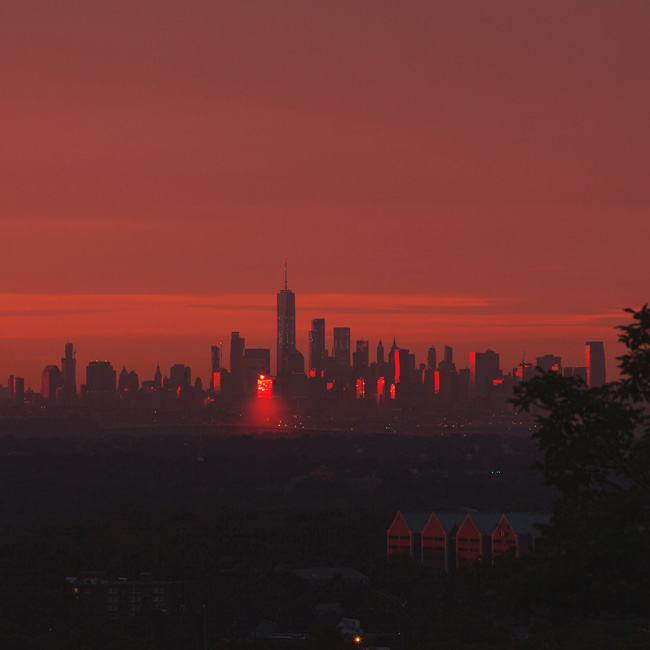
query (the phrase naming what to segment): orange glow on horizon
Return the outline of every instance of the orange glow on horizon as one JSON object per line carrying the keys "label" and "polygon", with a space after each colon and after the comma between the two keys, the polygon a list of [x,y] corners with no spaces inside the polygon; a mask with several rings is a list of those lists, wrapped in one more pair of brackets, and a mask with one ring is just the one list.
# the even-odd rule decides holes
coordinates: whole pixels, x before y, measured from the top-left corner
{"label": "orange glow on horizon", "polygon": [[[195,368],[195,376],[210,376],[209,347],[215,343],[215,324],[221,339],[231,331],[244,331],[247,339],[275,351],[275,295],[247,294],[213,296],[175,295],[76,295],[0,294],[0,356],[5,359],[6,373],[25,377],[27,386],[38,389],[43,368],[58,361],[64,342],[74,341],[79,352],[80,366],[95,358],[109,358],[115,365],[133,367],[143,379],[149,379],[159,361],[163,370],[180,360]],[[592,314],[529,314],[515,313],[494,303],[475,312],[461,313],[431,308],[439,299],[419,296],[315,294],[297,294],[297,348],[303,351],[308,349],[307,335],[310,318],[323,316],[323,312],[309,311],[309,304],[323,304],[324,296],[331,302],[325,315],[337,314],[355,331],[364,331],[368,339],[375,342],[394,330],[420,360],[424,358],[433,331],[440,342],[453,344],[462,356],[462,342],[477,342],[472,347],[492,346],[515,361],[521,357],[521,350],[539,341],[538,353],[554,352],[563,357],[565,365],[580,365],[585,340],[604,340],[608,356],[607,367],[616,368],[616,325],[626,320],[622,311]],[[575,360],[567,350],[568,340],[575,351]],[[562,340],[563,349],[554,344],[553,340]],[[392,316],[384,311],[397,309]],[[511,366],[504,360],[503,368]]]}

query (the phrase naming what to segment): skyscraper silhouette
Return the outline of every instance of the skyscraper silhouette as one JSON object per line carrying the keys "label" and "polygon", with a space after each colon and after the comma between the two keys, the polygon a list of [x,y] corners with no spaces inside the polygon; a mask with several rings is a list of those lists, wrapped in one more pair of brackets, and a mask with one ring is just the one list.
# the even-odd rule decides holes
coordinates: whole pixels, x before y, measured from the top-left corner
{"label": "skyscraper silhouette", "polygon": [[245,350],[244,355],[244,375],[247,380],[255,379],[255,383],[259,375],[262,374],[267,376],[270,375],[270,349],[262,348],[250,348]]}
{"label": "skyscraper silhouette", "polygon": [[455,365],[453,361],[453,347],[446,345],[444,347],[444,359],[440,362],[445,364],[444,368],[448,371],[455,371]]}
{"label": "skyscraper silhouette", "polygon": [[245,338],[240,336],[239,332],[231,332],[230,353],[230,370],[232,381],[236,385],[242,381],[243,377],[244,352],[245,348]]}
{"label": "skyscraper silhouette", "polygon": [[350,341],[350,328],[346,327],[335,327],[333,330],[333,356],[337,363],[348,368],[350,365],[351,358]]}
{"label": "skyscraper silhouette", "polygon": [[536,358],[536,367],[540,368],[547,372],[554,371],[558,373],[558,374],[562,374],[562,368],[561,357],[550,354],[546,354],[546,355]]}
{"label": "skyscraper silhouette", "polygon": [[94,392],[115,393],[116,389],[116,372],[109,361],[90,361],[86,367],[86,381],[85,388],[86,392]]}
{"label": "skyscraper silhouette", "polygon": [[433,370],[437,369],[437,356],[435,346],[431,345],[427,352],[427,367],[433,369]]}
{"label": "skyscraper silhouette", "polygon": [[473,399],[484,399],[490,396],[492,383],[494,379],[500,377],[501,373],[499,359],[499,354],[489,349],[485,353],[477,352],[470,352],[470,394]]}
{"label": "skyscraper silhouette", "polygon": [[42,375],[41,394],[44,399],[52,401],[56,399],[57,392],[62,385],[62,375],[60,369],[55,365],[49,365],[44,368]]}
{"label": "skyscraper silhouette", "polygon": [[356,341],[356,350],[353,354],[353,360],[354,378],[363,378],[367,372],[369,364],[369,341],[361,339]]}
{"label": "skyscraper silhouette", "polygon": [[289,356],[296,348],[295,311],[295,294],[287,288],[287,267],[285,258],[284,283],[284,289],[277,293],[277,357],[276,361],[277,371],[277,376],[287,375],[289,371]]}
{"label": "skyscraper silhouette", "polygon": [[75,399],[77,394],[76,385],[76,359],[75,357],[72,343],[67,343],[65,346],[65,356],[61,359],[61,363],[63,386],[63,394],[64,400],[69,401]]}
{"label": "skyscraper silhouette", "polygon": [[221,368],[221,346],[211,346],[211,372],[213,373],[219,371]]}
{"label": "skyscraper silhouette", "polygon": [[309,366],[310,370],[314,370],[317,377],[324,368],[326,355],[325,344],[325,319],[324,318],[313,319],[311,323],[312,327],[309,333]]}
{"label": "skyscraper silhouette", "polygon": [[606,381],[605,355],[604,350],[604,345],[602,341],[594,341],[585,343],[585,366],[587,370],[587,383],[589,387],[595,387],[602,386]]}
{"label": "skyscraper silhouette", "polygon": [[219,377],[218,373],[220,372],[221,368],[221,345],[217,346],[211,346],[211,363],[210,386],[210,390],[213,391],[215,387],[215,378]]}
{"label": "skyscraper silhouette", "polygon": [[191,368],[182,364],[175,364],[170,367],[170,374],[169,376],[171,389],[178,394],[182,393],[186,394],[189,390],[191,386]]}

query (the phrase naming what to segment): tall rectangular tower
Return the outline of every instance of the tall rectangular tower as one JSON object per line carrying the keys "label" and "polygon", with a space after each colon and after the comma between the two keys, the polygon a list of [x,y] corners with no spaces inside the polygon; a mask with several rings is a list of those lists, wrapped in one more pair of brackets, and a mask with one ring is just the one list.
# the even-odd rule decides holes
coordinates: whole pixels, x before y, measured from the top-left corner
{"label": "tall rectangular tower", "polygon": [[75,398],[77,394],[76,385],[76,359],[75,357],[72,343],[67,343],[65,346],[65,356],[61,360],[62,379],[64,399],[69,400]]}
{"label": "tall rectangular tower", "polygon": [[356,341],[356,350],[353,354],[353,366],[355,379],[357,378],[364,377],[369,367],[369,341],[361,339]]}
{"label": "tall rectangular tower", "polygon": [[585,343],[585,366],[587,370],[587,383],[589,387],[595,387],[602,386],[606,381],[605,355],[604,350],[604,343],[601,341],[594,341]]}
{"label": "tall rectangular tower", "polygon": [[311,325],[312,325],[309,335],[309,369],[316,371],[317,377],[324,368],[326,355],[325,344],[325,319],[319,318],[317,319],[312,319]]}
{"label": "tall rectangular tower", "polygon": [[219,371],[221,368],[221,346],[211,346],[211,369],[212,373]]}
{"label": "tall rectangular tower", "polygon": [[289,356],[296,348],[295,307],[295,294],[287,288],[287,275],[286,258],[285,261],[285,266],[284,289],[277,293],[277,368],[276,372],[278,377],[287,374],[289,370],[288,365]]}
{"label": "tall rectangular tower", "polygon": [[499,358],[499,354],[489,349],[485,353],[477,352],[470,352],[470,396],[475,399],[483,399],[489,397],[493,380],[499,378],[501,374]]}
{"label": "tall rectangular tower", "polygon": [[351,357],[350,350],[350,328],[346,327],[335,327],[333,330],[333,356],[336,362],[343,366],[348,367],[350,366]]}
{"label": "tall rectangular tower", "polygon": [[242,380],[243,376],[243,365],[245,346],[245,338],[240,336],[239,332],[231,332],[230,353],[230,372],[232,380],[236,384]]}

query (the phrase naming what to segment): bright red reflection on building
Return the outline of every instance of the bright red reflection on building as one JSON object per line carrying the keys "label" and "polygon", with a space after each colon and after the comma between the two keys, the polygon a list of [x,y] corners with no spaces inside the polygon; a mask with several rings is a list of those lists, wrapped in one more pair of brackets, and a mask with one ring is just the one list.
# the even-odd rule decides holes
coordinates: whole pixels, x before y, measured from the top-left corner
{"label": "bright red reflection on building", "polygon": [[390,397],[393,401],[395,399],[396,395],[396,385],[393,383],[390,388]]}
{"label": "bright red reflection on building", "polygon": [[361,399],[365,397],[365,382],[362,378],[356,380],[356,397],[357,399]]}
{"label": "bright red reflection on building", "polygon": [[215,393],[220,393],[221,391],[221,371],[217,371],[213,373],[213,389]]}
{"label": "bright red reflection on building", "polygon": [[260,375],[257,381],[257,395],[258,399],[271,399],[272,393],[273,379],[264,375]]}
{"label": "bright red reflection on building", "polygon": [[385,379],[384,377],[380,377],[377,381],[377,402],[380,403],[383,401],[385,388]]}

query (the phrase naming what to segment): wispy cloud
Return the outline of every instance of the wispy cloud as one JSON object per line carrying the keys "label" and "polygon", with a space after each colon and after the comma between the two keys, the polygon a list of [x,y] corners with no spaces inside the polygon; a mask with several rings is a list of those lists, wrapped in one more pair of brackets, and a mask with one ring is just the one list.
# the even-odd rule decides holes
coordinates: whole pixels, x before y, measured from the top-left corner
{"label": "wispy cloud", "polygon": [[[215,330],[226,334],[232,330],[248,331],[251,336],[274,336],[275,321],[271,313],[275,310],[275,295],[243,294],[209,296],[181,295],[67,295],[0,294],[0,318],[3,323],[1,336],[5,338],[36,337],[47,338],[82,334],[125,337],[174,335],[179,336],[215,334]],[[617,310],[594,313],[525,313],[516,302],[477,296],[421,296],[358,294],[299,294],[298,299],[298,331],[308,330],[310,318],[324,317],[333,325],[348,325],[366,337],[381,333],[400,333],[404,337],[432,335],[437,331],[452,332],[457,336],[478,332],[548,330],[550,336],[553,330],[586,327],[611,327],[621,321],[621,312]]]}
{"label": "wispy cloud", "polygon": [[76,316],[88,314],[103,313],[111,311],[107,309],[24,309],[22,310],[0,310],[0,318],[33,317],[49,317],[72,316]]}

